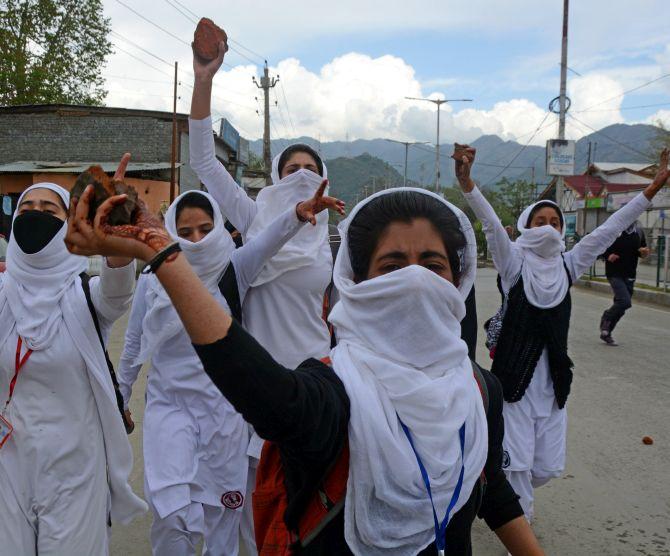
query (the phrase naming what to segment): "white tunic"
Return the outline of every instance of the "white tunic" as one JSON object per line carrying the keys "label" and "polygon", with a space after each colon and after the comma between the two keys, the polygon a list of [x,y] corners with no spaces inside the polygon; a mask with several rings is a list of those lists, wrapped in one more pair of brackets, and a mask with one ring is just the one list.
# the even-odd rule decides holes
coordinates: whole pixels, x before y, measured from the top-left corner
{"label": "white tunic", "polygon": [[[272,355],[280,364],[293,369],[306,359],[313,357],[319,359],[327,356],[330,350],[330,333],[322,317],[324,294],[331,280],[332,272],[332,254],[328,242],[324,242],[321,256],[316,264],[285,273],[274,280],[253,288],[249,292],[243,306],[243,315],[246,328]],[[209,192],[217,201],[225,217],[244,235],[257,215],[257,205],[234,180],[214,155],[214,150],[211,117],[200,120],[189,120],[190,140],[190,163]]]}
{"label": "white tunic", "polygon": [[[0,451],[0,472],[12,487],[12,494],[19,508],[9,508],[14,512],[20,510],[36,533],[39,553],[80,548],[91,542],[96,554],[104,552],[101,543],[106,544],[106,528],[110,493],[107,483],[107,461],[100,415],[86,363],[64,322],[59,328],[55,339],[48,349],[33,352],[20,371],[12,399],[5,415],[14,427],[14,434]],[[101,277],[90,280],[91,296],[97,311],[103,335],[107,336],[114,321],[125,312],[132,294],[135,264],[112,270],[104,264]],[[0,347],[0,391],[3,407],[9,391],[9,384],[15,372],[15,359],[18,336],[13,324],[6,340]],[[90,316],[82,314],[82,322],[88,322]],[[113,417],[122,422],[118,410]]]}
{"label": "white tunic", "polygon": [[[247,464],[246,453],[249,437],[247,425],[207,376],[183,327],[179,333],[154,351],[148,376],[143,436],[147,495],[162,518],[192,502],[215,506],[222,506],[222,496],[228,492],[246,492]],[[253,241],[232,253],[231,262],[235,269],[241,302],[266,260],[275,254],[303,225],[298,220],[294,209],[289,209]],[[119,382],[126,406],[141,366],[135,363],[141,345],[142,325],[147,308],[146,303],[147,278],[142,277],[138,284],[126,334],[125,344],[118,371]]]}

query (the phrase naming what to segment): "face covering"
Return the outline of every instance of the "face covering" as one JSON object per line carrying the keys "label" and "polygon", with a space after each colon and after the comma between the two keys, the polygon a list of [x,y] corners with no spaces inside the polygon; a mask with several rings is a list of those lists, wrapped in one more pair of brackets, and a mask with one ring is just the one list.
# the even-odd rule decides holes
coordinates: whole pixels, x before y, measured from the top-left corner
{"label": "face covering", "polygon": [[[232,238],[225,228],[222,214],[216,201],[208,193],[200,191],[191,191],[179,195],[170,206],[165,216],[165,226],[172,240],[179,242],[183,253],[198,276],[208,289],[229,312],[228,305],[218,289],[218,283],[227,268],[235,248]],[[154,351],[184,330],[183,325],[176,312],[169,297],[155,275],[150,275],[146,291],[146,301],[147,309],[142,326],[141,349],[134,363],[143,363],[149,359]],[[208,200],[213,209],[214,227],[204,238],[195,243],[180,237],[177,230],[177,207],[184,196],[194,194],[202,195]]]}
{"label": "face covering", "polygon": [[[309,199],[314,195],[324,178],[309,170],[302,169],[288,175],[272,185],[261,190],[256,200],[258,212],[246,234],[245,242],[251,240],[287,210],[294,210],[298,203]],[[317,215],[316,229],[310,225],[305,226],[268,261],[252,284],[252,286],[259,286],[275,279],[287,272],[310,266],[316,262],[324,249],[329,253],[328,238],[328,211],[323,211]],[[324,166],[324,177],[327,172]]]}
{"label": "face covering", "polygon": [[518,220],[517,225],[520,236],[515,242],[515,248],[519,250],[522,260],[521,275],[523,279],[524,292],[529,302],[534,306],[542,309],[555,307],[563,301],[569,289],[569,281],[562,254],[565,250],[564,236],[565,228],[559,231],[548,225],[532,228],[525,227],[528,220],[537,203],[524,209]]}
{"label": "face covering", "polygon": [[29,255],[37,253],[46,247],[56,235],[64,225],[64,221],[46,212],[35,210],[31,210],[18,215],[14,220],[12,229],[12,233],[20,249],[25,253]]}
{"label": "face covering", "polygon": [[[350,460],[345,509],[345,539],[353,553],[374,556],[413,556],[435,540],[432,509],[414,452],[400,424],[400,419],[409,428],[430,479],[433,499],[441,520],[455,491],[462,464],[464,468],[463,485],[452,511],[452,516],[466,503],[485,463],[488,443],[486,416],[468,356],[467,345],[460,338],[460,321],[465,313],[464,301],[471,288],[476,266],[476,244],[470,222],[461,211],[438,196],[421,189],[402,188],[381,192],[360,203],[340,226],[342,241],[335,264],[333,279],[340,296],[329,317],[336,330],[338,344],[331,353],[333,368],[342,381],[350,400],[349,440]],[[414,265],[359,283],[354,283],[348,244],[348,228],[359,209],[372,199],[401,190],[409,190],[434,197],[447,206],[458,218],[467,243],[463,256],[463,279],[459,287],[423,267]],[[460,450],[459,431],[465,424],[465,443],[463,457]]]}

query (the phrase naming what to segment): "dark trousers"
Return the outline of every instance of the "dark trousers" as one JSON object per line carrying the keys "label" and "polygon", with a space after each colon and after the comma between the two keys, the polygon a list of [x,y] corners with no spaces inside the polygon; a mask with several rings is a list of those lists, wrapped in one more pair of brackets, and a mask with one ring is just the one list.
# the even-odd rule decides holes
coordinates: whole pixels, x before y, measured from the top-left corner
{"label": "dark trousers", "polygon": [[635,279],[615,277],[608,278],[614,294],[613,305],[603,313],[601,321],[601,330],[613,331],[616,325],[625,313],[632,305],[631,301],[634,291]]}

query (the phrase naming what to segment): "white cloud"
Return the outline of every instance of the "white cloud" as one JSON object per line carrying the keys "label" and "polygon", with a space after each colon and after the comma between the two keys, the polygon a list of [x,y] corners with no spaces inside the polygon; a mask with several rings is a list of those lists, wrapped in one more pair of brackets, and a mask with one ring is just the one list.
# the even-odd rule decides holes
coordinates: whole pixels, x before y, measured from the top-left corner
{"label": "white cloud", "polygon": [[666,129],[670,129],[670,110],[666,109],[662,109],[647,118],[644,123],[652,125],[657,125],[659,121],[664,125]]}

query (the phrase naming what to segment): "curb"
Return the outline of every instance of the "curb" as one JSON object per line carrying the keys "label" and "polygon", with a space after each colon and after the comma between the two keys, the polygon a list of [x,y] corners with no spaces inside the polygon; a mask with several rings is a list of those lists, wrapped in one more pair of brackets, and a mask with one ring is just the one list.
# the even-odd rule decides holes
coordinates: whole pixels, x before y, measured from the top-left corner
{"label": "curb", "polygon": [[[634,301],[640,301],[670,308],[670,293],[652,291],[641,288],[635,288],[634,293]],[[590,289],[598,293],[611,294],[612,292],[611,287],[606,283],[579,278],[574,285],[584,289]]]}

